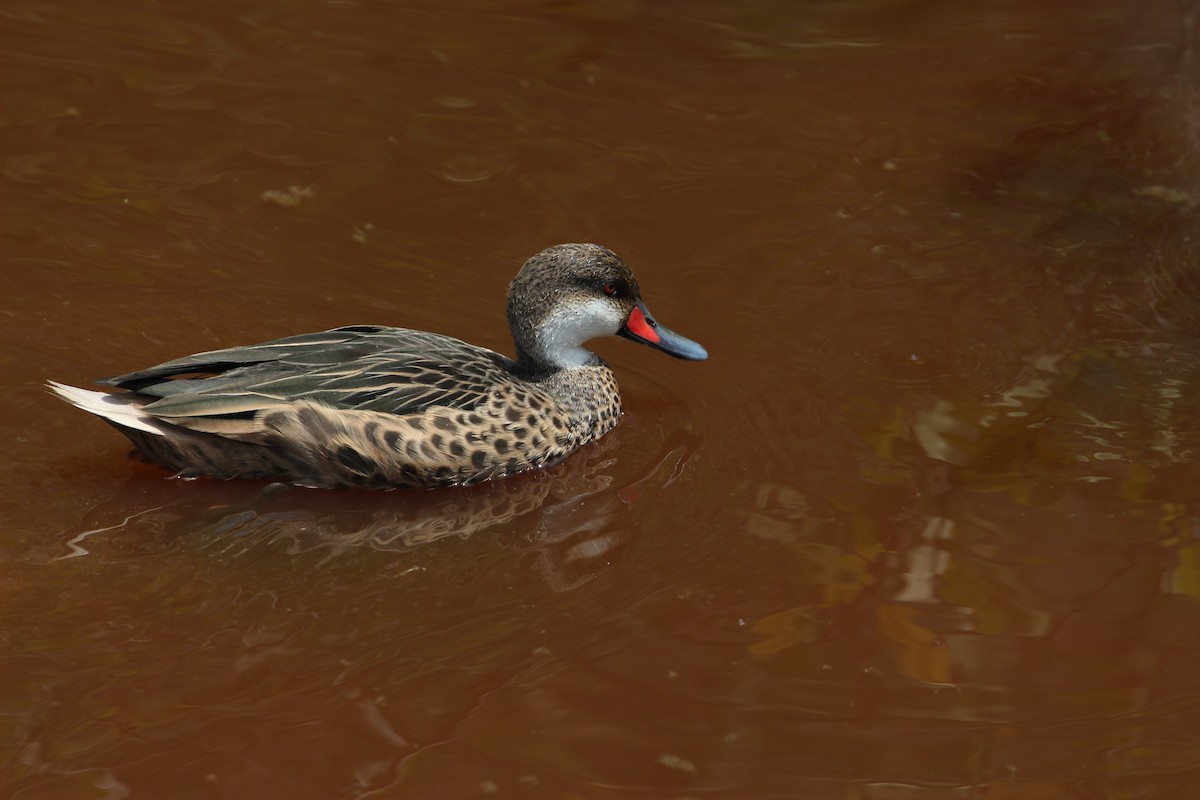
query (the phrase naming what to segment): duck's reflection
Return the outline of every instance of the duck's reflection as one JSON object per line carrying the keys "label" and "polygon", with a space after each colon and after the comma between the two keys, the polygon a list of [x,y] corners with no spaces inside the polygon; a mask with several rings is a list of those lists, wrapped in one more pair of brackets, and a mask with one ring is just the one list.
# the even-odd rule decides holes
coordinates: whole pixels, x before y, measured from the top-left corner
{"label": "duck's reflection", "polygon": [[[264,484],[177,481],[148,485],[144,478],[131,480],[124,493],[90,509],[80,526],[64,534],[52,559],[69,559],[95,555],[106,559],[144,556],[174,549],[199,549],[228,558],[244,558],[265,550],[315,558],[315,567],[353,552],[413,553],[439,543],[488,535],[500,546],[535,555],[536,571],[551,589],[562,592],[582,586],[596,577],[637,529],[634,490],[667,483],[676,470],[663,470],[663,461],[686,461],[693,449],[691,442],[663,442],[661,456],[633,476],[618,469],[615,440],[598,443],[552,469],[465,488],[392,492],[311,490]],[[404,564],[388,565],[403,570]]]}

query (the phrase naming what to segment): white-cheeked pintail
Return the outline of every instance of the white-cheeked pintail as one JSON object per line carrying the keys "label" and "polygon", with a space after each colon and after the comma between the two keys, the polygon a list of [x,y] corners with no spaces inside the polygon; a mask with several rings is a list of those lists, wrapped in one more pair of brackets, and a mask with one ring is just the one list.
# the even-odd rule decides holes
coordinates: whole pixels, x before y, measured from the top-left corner
{"label": "white-cheeked pintail", "polygon": [[610,431],[619,421],[622,408],[617,384],[609,366],[582,345],[597,336],[620,335],[683,359],[704,360],[708,354],[702,346],[659,325],[643,303],[634,274],[614,252],[595,244],[561,244],[529,258],[508,288],[507,315],[516,347],[516,360],[444,335],[391,327],[358,325],[188,356],[98,382],[123,391],[101,393],[50,382],[51,389],[65,400],[108,421],[131,440],[142,457],[186,476],[271,479],[315,487],[429,487],[474,483],[552,464]]}

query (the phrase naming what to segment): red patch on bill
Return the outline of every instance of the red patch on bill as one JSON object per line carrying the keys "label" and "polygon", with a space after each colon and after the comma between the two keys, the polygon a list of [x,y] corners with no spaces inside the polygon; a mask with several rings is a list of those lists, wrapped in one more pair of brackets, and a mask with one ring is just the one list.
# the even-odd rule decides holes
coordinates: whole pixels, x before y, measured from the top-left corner
{"label": "red patch on bill", "polygon": [[648,341],[656,343],[660,341],[660,337],[654,329],[648,324],[647,319],[641,308],[635,306],[630,315],[626,323],[626,327],[630,332],[639,337]]}

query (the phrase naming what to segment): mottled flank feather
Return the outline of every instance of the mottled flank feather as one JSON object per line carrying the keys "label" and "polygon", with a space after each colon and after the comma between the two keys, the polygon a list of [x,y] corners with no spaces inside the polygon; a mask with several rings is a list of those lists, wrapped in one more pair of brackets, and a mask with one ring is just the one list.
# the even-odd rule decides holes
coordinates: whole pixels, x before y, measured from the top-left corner
{"label": "mottled flank feather", "polygon": [[[643,309],[632,274],[616,255],[595,245],[560,245],[530,259],[510,288],[509,314],[519,355],[515,360],[447,336],[406,329],[360,325],[194,355],[101,381],[119,392],[97,392],[51,383],[52,390],[69,402],[107,420],[128,437],[144,458],[186,475],[280,479],[308,486],[425,487],[472,483],[553,463],[611,430],[621,417],[620,393],[610,369],[582,347],[581,334],[550,335],[544,326],[564,316],[563,309],[589,308],[586,335],[622,333],[634,307]],[[681,358],[703,358],[703,348],[657,325],[653,341],[631,335]]]}

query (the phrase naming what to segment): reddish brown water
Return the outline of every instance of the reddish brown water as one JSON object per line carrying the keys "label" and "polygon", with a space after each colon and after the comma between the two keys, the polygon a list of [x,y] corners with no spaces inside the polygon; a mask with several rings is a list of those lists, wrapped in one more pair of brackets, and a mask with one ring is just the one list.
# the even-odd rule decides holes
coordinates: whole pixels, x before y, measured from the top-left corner
{"label": "reddish brown water", "polygon": [[[1200,795],[1200,291],[1196,215],[1200,176],[1200,97],[1196,5],[1184,2],[861,2],[400,4],[357,2],[51,3],[11,0],[0,11],[3,458],[0,476],[0,796],[17,800],[152,798],[1022,798],[1194,798]],[[80,383],[204,349],[365,321],[432,329],[507,351],[503,288],[525,256],[559,241],[601,241],[627,257],[661,321],[709,346],[711,360],[691,365],[615,339],[594,345],[621,377],[627,415],[613,435],[554,470],[458,492],[265,492],[263,483],[180,482],[128,459],[119,434],[45,394],[44,379]]]}

